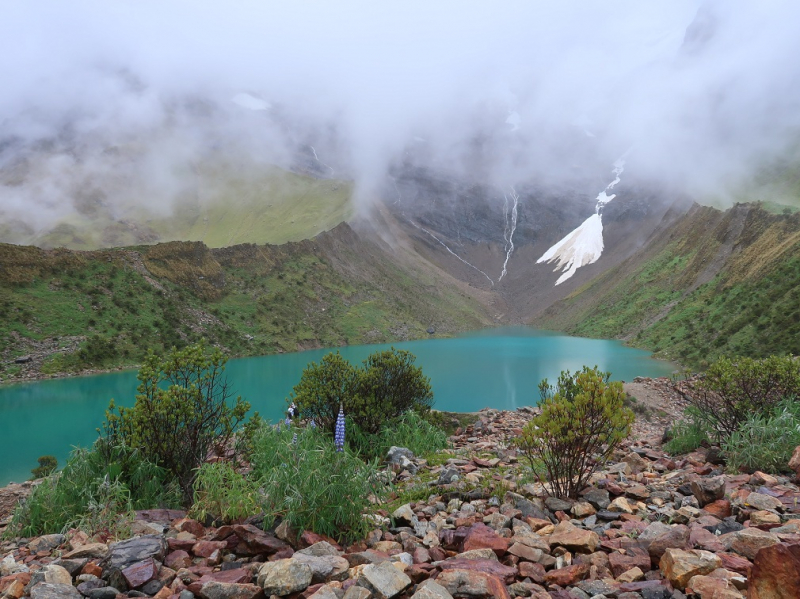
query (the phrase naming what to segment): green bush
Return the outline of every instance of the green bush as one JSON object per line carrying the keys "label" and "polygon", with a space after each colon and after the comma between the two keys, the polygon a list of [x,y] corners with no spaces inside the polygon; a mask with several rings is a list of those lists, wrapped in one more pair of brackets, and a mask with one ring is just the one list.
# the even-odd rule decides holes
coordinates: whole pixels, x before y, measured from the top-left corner
{"label": "green bush", "polygon": [[757,470],[768,472],[789,472],[788,463],[795,449],[800,443],[800,404],[793,398],[782,400],[770,414],[754,413],[747,417],[738,430],[731,434],[721,444],[726,457],[728,468],[735,472],[742,470],[753,472]]}
{"label": "green bush", "polygon": [[546,473],[546,484],[550,493],[559,497],[577,498],[579,492],[585,488],[592,473],[606,462],[619,443],[629,435],[634,416],[632,411],[623,407],[625,395],[621,382],[609,382],[610,373],[584,367],[581,371],[572,374],[568,371],[562,372],[556,386],[549,385],[545,378],[539,387],[542,398],[540,405],[542,412],[531,420],[524,428],[518,444],[534,470],[543,469]]}
{"label": "green bush", "polygon": [[771,356],[760,360],[748,358],[721,358],[710,366],[699,386],[699,392],[692,397],[692,402],[705,416],[717,440],[720,441],[738,430],[739,426],[753,414],[766,415],[786,396],[800,397],[800,362],[789,356]]}
{"label": "green bush", "polygon": [[323,430],[332,432],[340,404],[348,416],[367,434],[377,434],[382,425],[409,410],[423,414],[430,410],[433,400],[429,379],[423,375],[421,368],[414,366],[415,357],[410,352],[392,349],[371,354],[363,363],[363,368],[355,368],[337,353],[325,355],[321,364],[312,362],[304,371],[289,400],[295,403],[303,417],[313,419]]}
{"label": "green bush", "polygon": [[169,473],[145,459],[140,452],[125,446],[113,447],[100,438],[91,449],[79,448],[74,450],[62,471],[51,475],[34,488],[30,496],[15,511],[7,533],[27,537],[63,532],[71,528],[79,528],[91,535],[117,536],[125,534],[125,527],[133,510],[157,507],[177,507],[180,502],[180,493],[176,484],[171,482]]}
{"label": "green bush", "polygon": [[348,450],[337,452],[329,435],[317,429],[297,429],[279,425],[275,427],[264,425],[254,439],[254,452],[252,458],[253,475],[265,492],[264,500],[265,523],[280,517],[296,531],[310,530],[344,540],[362,539],[375,525],[366,516],[373,500],[383,499],[386,489],[379,479],[377,462],[364,462]]}
{"label": "green bush", "polygon": [[682,419],[675,424],[672,430],[672,439],[664,445],[664,450],[673,455],[684,454],[693,451],[703,444],[709,442],[710,426],[706,419],[700,411],[693,406],[689,406],[684,412]]}
{"label": "green bush", "polygon": [[231,522],[259,514],[261,510],[262,496],[259,491],[259,485],[250,478],[236,471],[229,462],[204,463],[198,470],[194,483],[194,503],[190,511],[191,515],[201,521],[205,520],[207,516],[220,519],[225,522]]}
{"label": "green bush", "polygon": [[251,406],[237,397],[232,406],[228,405],[232,393],[224,373],[226,359],[217,348],[209,350],[203,342],[180,350],[174,349],[162,359],[151,351],[145,359],[137,377],[140,382],[134,408],[119,407],[116,415],[113,399],[106,414],[105,433],[112,446],[123,445],[138,449],[146,459],[163,467],[173,475],[183,491],[187,502],[191,501],[193,480],[197,469],[204,461],[211,450],[228,447],[237,426]]}
{"label": "green bush", "polygon": [[373,435],[363,432],[356,423],[347,418],[347,442],[351,449],[365,459],[377,459],[382,460],[392,446],[405,447],[412,451],[415,455],[420,456],[433,453],[448,447],[447,435],[444,431],[429,422],[412,409],[382,425],[378,433]]}
{"label": "green bush", "polygon": [[32,475],[32,479],[36,479],[45,477],[49,475],[57,469],[58,464],[57,457],[50,455],[39,456],[38,461],[39,466],[31,470]]}

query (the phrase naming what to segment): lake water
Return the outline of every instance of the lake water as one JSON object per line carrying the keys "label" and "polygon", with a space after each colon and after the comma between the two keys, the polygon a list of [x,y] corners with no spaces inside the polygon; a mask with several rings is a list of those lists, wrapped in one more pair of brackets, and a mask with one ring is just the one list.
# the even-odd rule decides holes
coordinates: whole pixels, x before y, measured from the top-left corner
{"label": "lake water", "polygon": [[[562,370],[575,371],[585,365],[596,366],[611,372],[614,380],[630,380],[635,376],[667,376],[674,370],[674,365],[652,359],[647,352],[626,347],[616,341],[579,338],[525,328],[517,327],[492,329],[447,339],[430,339],[391,344],[396,348],[409,350],[417,356],[417,364],[431,380],[437,410],[468,412],[487,407],[510,409],[538,403],[538,383],[543,377],[554,381]],[[0,485],[26,480],[40,455],[54,454],[62,467],[72,446],[89,446],[96,437],[110,399],[124,406],[133,405],[137,383],[135,370],[108,374],[43,381],[0,387]],[[235,393],[240,395],[266,418],[275,421],[284,415],[287,397],[310,361],[319,361],[330,349],[238,359],[229,361],[226,371]],[[389,344],[345,347],[338,349],[344,357],[356,365],[375,350],[390,348]]]}

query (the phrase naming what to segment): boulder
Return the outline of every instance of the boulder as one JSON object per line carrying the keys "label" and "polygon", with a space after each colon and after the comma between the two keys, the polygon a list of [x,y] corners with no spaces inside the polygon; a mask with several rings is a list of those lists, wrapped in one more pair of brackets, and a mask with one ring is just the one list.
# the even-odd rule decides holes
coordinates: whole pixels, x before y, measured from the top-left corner
{"label": "boulder", "polygon": [[720,536],[720,540],[723,544],[726,550],[731,550],[753,561],[759,550],[776,544],[780,541],[778,537],[771,533],[754,528],[746,528]]}
{"label": "boulder", "polygon": [[258,586],[253,584],[229,583],[213,581],[209,581],[203,585],[199,593],[200,599],[253,599],[263,593],[262,589]]}
{"label": "boulder", "polygon": [[341,581],[346,580],[348,576],[349,564],[348,560],[337,555],[332,556],[328,555],[319,556],[304,554],[298,552],[293,555],[291,559],[308,565],[312,572],[312,579],[311,584],[315,584],[327,582],[332,580]]}
{"label": "boulder", "polygon": [[264,591],[266,595],[274,595],[283,596],[304,590],[311,584],[312,576],[312,569],[306,564],[293,559],[281,559],[264,563],[258,571],[257,583]]}
{"label": "boulder", "polygon": [[496,553],[498,557],[502,557],[507,551],[509,544],[508,540],[500,536],[491,528],[481,523],[477,523],[470,527],[467,533],[464,541],[463,548],[466,552],[472,549],[490,548]]}
{"label": "boulder", "polygon": [[166,552],[166,544],[163,537],[155,535],[146,535],[111,544],[108,548],[109,552],[103,563],[105,569],[124,569],[133,564],[151,558],[158,561],[162,561]]}
{"label": "boulder", "polygon": [[647,549],[650,556],[654,563],[658,563],[667,549],[687,549],[690,536],[690,531],[688,527],[684,525],[674,525],[668,530],[657,536],[647,543]]}
{"label": "boulder", "polygon": [[724,498],[725,490],[725,476],[718,476],[710,478],[702,478],[691,481],[691,490],[698,503],[701,508],[710,503]]}
{"label": "boulder", "polygon": [[30,593],[31,599],[82,599],[81,594],[70,584],[40,582],[31,588]]}
{"label": "boulder", "polygon": [[783,543],[779,543],[759,550],[755,557],[754,563],[748,578],[748,599],[787,599],[800,597],[800,545],[787,545]]}
{"label": "boulder", "polygon": [[132,564],[122,570],[122,574],[129,588],[138,588],[144,585],[151,580],[155,579],[158,573],[159,567],[151,557],[146,559]]}
{"label": "boulder", "polygon": [[590,573],[590,566],[584,563],[580,563],[549,571],[545,574],[544,579],[547,584],[555,584],[563,587],[572,586],[578,582],[587,578]]}
{"label": "boulder", "polygon": [[379,564],[370,564],[363,567],[359,576],[359,584],[372,591],[374,595],[382,599],[390,599],[398,595],[412,584],[411,579],[397,568],[390,562],[383,562]]}
{"label": "boulder", "polygon": [[572,524],[568,520],[558,524],[549,538],[550,547],[560,546],[572,551],[580,553],[593,553],[599,545],[599,537],[595,532],[577,527]]}
{"label": "boulder", "polygon": [[446,588],[432,579],[428,579],[417,586],[414,594],[411,599],[452,599],[452,595],[448,592]]}
{"label": "boulder", "polygon": [[47,552],[51,552],[56,548],[65,542],[66,538],[64,534],[52,534],[48,535],[44,535],[31,540],[28,544],[28,548],[32,553]]}
{"label": "boulder", "polygon": [[783,507],[782,502],[778,499],[762,493],[754,492],[749,494],[745,500],[745,505],[753,508],[756,510],[775,510]]}
{"label": "boulder", "polygon": [[800,445],[794,449],[793,454],[788,463],[788,467],[796,473],[797,478],[800,478]]}
{"label": "boulder", "polygon": [[721,559],[711,552],[700,550],[694,550],[686,551],[679,549],[667,548],[664,553],[659,563],[659,567],[664,577],[676,588],[684,590],[690,579],[694,576],[708,574],[721,566]]}
{"label": "boulder", "polygon": [[502,599],[511,599],[506,587],[500,579],[492,575],[477,571],[453,569],[444,571],[437,577],[436,582],[443,587],[454,597],[463,597],[473,599],[487,599],[491,598]]}
{"label": "boulder", "polygon": [[249,524],[233,525],[233,533],[242,541],[236,548],[236,553],[243,555],[257,555],[264,554],[271,555],[280,550],[290,548],[289,545],[272,535],[268,534],[254,526]]}

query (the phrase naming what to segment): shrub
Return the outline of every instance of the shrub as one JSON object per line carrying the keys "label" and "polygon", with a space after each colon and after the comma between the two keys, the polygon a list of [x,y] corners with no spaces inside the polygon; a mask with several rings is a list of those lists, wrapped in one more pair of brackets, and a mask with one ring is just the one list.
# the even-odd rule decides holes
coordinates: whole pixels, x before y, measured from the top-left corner
{"label": "shrub", "polygon": [[695,450],[703,444],[708,442],[710,429],[708,422],[701,412],[693,406],[689,406],[684,412],[683,419],[677,422],[674,426],[672,432],[673,437],[669,442],[664,445],[664,449],[671,454],[684,454]]}
{"label": "shrub", "polygon": [[344,411],[363,432],[376,435],[383,424],[411,409],[423,414],[429,411],[433,401],[430,380],[423,375],[421,368],[414,366],[415,357],[410,352],[392,349],[371,354],[363,363],[363,369],[355,368],[337,353],[325,355],[321,364],[311,363],[304,371],[289,400],[294,401],[304,417],[311,418],[326,431],[332,431],[340,403],[344,406]]}
{"label": "shrub", "polygon": [[368,434],[361,430],[355,422],[348,420],[347,430],[348,430],[347,440],[351,449],[362,457],[368,459],[383,459],[392,446],[396,446],[408,448],[417,456],[421,456],[439,451],[448,447],[447,435],[444,431],[429,422],[414,410],[410,410],[384,424],[376,435]]}
{"label": "shrub", "polygon": [[549,490],[554,496],[576,498],[579,492],[585,488],[592,473],[607,460],[619,443],[629,435],[634,416],[632,412],[623,406],[625,394],[621,382],[609,382],[610,374],[586,367],[572,375],[569,371],[562,372],[556,387],[550,386],[545,378],[540,385],[542,412],[533,418],[524,429],[518,443],[534,471],[542,467],[546,473]]}
{"label": "shrub", "polygon": [[158,507],[175,507],[179,504],[180,492],[166,471],[143,458],[140,452],[130,448],[109,446],[105,440],[99,439],[91,449],[79,448],[74,450],[62,471],[51,475],[34,488],[30,496],[15,509],[8,533],[28,537],[62,532],[71,528],[79,528],[91,535],[117,536],[125,534],[126,516],[134,510]]}
{"label": "shrub", "polygon": [[800,443],[800,404],[792,398],[783,400],[770,414],[751,413],[736,432],[731,434],[722,444],[729,468],[734,471],[744,470],[750,472],[757,470],[769,472],[789,472],[788,463],[795,449]]}
{"label": "shrub", "polygon": [[316,428],[294,429],[284,426],[262,426],[254,439],[253,474],[265,492],[264,503],[265,523],[281,516],[295,531],[309,530],[343,540],[356,540],[364,537],[375,525],[365,517],[373,500],[384,498],[385,488],[379,480],[377,462],[364,462],[348,450],[337,452],[330,436]]}
{"label": "shrub", "polygon": [[747,418],[753,414],[767,415],[783,398],[790,396],[800,396],[800,362],[789,356],[772,356],[759,360],[748,358],[721,358],[710,366],[699,386],[699,392],[692,398],[692,402],[705,416],[718,441],[734,433]]}
{"label": "shrub", "polygon": [[326,354],[322,359],[321,363],[312,362],[304,369],[299,382],[293,389],[290,401],[294,401],[303,417],[313,419],[318,426],[327,431],[333,431],[340,404],[346,404],[348,408],[350,400],[356,392],[356,387],[359,376],[359,371],[340,355],[338,351]]}
{"label": "shrub", "polygon": [[39,456],[38,461],[39,466],[31,470],[32,475],[32,479],[36,479],[46,477],[56,470],[58,465],[57,457],[50,455]]}
{"label": "shrub", "polygon": [[201,342],[180,350],[174,349],[163,359],[151,352],[146,357],[137,377],[140,382],[134,408],[119,407],[116,415],[113,399],[106,414],[105,433],[112,445],[124,445],[138,449],[146,459],[163,467],[175,477],[186,498],[190,502],[195,471],[203,462],[212,448],[221,449],[228,446],[236,428],[251,406],[237,397],[232,407],[227,404],[232,395],[224,371],[226,360],[217,348],[210,350]]}
{"label": "shrub", "polygon": [[259,485],[251,479],[236,471],[229,462],[219,462],[203,464],[198,470],[194,483],[194,503],[190,511],[191,515],[201,521],[205,520],[209,516],[220,519],[225,522],[231,522],[261,513],[261,495],[259,491]]}

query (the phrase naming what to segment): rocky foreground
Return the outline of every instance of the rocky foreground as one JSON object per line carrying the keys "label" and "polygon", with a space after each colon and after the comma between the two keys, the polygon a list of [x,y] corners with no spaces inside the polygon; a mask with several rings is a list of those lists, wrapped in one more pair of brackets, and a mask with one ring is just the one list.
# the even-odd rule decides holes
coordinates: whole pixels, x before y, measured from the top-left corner
{"label": "rocky foreground", "polygon": [[[515,412],[482,411],[478,422],[453,436],[453,455],[435,467],[402,451],[394,451],[391,466],[399,488],[421,489],[428,498],[381,512],[386,528],[349,547],[307,531],[299,535],[283,526],[264,532],[256,521],[216,527],[204,525],[175,510],[138,511],[132,539],[109,543],[94,542],[81,532],[7,541],[0,546],[0,597],[46,599],[61,597],[104,599],[151,596],[160,599],[243,599],[273,597],[329,599],[406,598],[424,599],[534,597],[540,599],[659,599],[689,597],[712,599],[800,598],[800,490],[790,479],[762,473],[725,475],[717,452],[708,449],[675,459],[659,449],[660,436],[647,436],[673,415],[665,410],[636,425],[638,434],[606,469],[596,474],[578,502],[545,497],[541,484],[521,476],[524,463],[511,443],[534,412],[526,407]],[[640,384],[670,401],[667,383],[644,380]]]}

